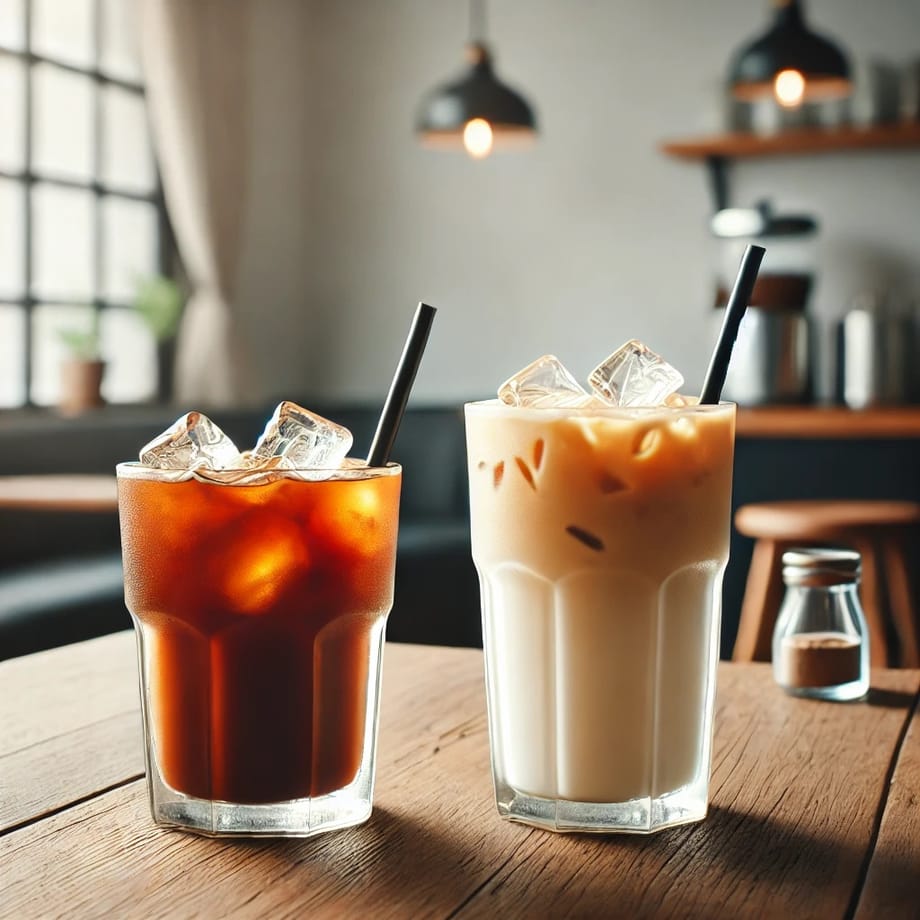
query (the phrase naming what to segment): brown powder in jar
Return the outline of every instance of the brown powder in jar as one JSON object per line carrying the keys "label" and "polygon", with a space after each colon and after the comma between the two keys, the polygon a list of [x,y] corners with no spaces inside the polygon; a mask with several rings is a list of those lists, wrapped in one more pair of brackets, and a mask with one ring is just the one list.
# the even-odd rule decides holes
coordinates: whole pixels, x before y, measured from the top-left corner
{"label": "brown powder in jar", "polygon": [[778,680],[784,686],[795,688],[824,687],[842,685],[859,679],[861,651],[859,638],[838,632],[812,632],[783,637],[781,645]]}

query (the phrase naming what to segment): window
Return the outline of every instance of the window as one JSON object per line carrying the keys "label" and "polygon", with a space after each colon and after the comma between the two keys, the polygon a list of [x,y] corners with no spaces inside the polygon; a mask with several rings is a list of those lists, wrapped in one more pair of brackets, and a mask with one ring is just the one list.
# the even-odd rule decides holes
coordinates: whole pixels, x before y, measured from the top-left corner
{"label": "window", "polygon": [[163,270],[165,217],[147,124],[136,33],[136,0],[0,0],[0,407],[55,404],[59,395],[59,362],[67,352],[61,332],[98,330],[101,356],[108,363],[102,391],[109,402],[137,402],[154,396],[157,385],[157,355],[154,337],[131,306],[137,280]]}

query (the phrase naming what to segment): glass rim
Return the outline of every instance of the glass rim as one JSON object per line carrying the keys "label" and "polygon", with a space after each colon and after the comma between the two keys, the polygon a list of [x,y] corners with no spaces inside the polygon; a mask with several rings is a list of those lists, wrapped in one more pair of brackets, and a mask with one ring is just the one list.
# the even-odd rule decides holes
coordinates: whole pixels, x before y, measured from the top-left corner
{"label": "glass rim", "polygon": [[131,479],[169,483],[195,481],[210,485],[229,486],[259,486],[282,480],[287,480],[307,483],[358,482],[401,475],[402,469],[400,464],[392,461],[381,467],[356,466],[332,468],[264,469],[236,468],[220,470],[209,470],[202,468],[173,470],[148,467],[137,461],[123,461],[116,464],[116,478],[121,479]]}
{"label": "glass rim", "polygon": [[621,407],[617,406],[578,406],[540,407],[514,406],[503,403],[498,397],[486,400],[477,400],[464,403],[464,412],[475,415],[513,415],[523,418],[537,419],[582,418],[606,418],[633,421],[647,420],[656,417],[670,417],[689,414],[712,415],[733,412],[737,409],[737,403],[723,400],[716,404],[676,406]]}

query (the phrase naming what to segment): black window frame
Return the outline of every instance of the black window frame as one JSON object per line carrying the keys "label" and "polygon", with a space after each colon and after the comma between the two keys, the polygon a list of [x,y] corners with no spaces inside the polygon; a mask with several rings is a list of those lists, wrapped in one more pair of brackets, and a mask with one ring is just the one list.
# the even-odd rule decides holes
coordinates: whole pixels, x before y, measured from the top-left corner
{"label": "black window frame", "polygon": [[[17,183],[22,190],[23,267],[21,297],[0,295],[2,304],[21,307],[24,315],[24,333],[22,337],[24,401],[5,410],[37,407],[33,397],[34,342],[33,315],[36,307],[49,306],[79,309],[92,308],[98,317],[108,310],[132,310],[131,304],[103,297],[105,246],[103,203],[105,199],[116,199],[153,204],[157,216],[156,267],[160,274],[170,276],[174,274],[172,237],[159,172],[154,159],[154,188],[146,194],[102,182],[103,144],[103,87],[113,86],[146,100],[146,89],[143,84],[104,73],[100,66],[102,43],[102,0],[92,0],[93,62],[86,66],[61,61],[53,57],[35,53],[32,49],[33,0],[23,0],[23,24],[22,49],[15,49],[0,45],[0,57],[21,61],[25,76],[22,96],[24,113],[22,170],[14,171],[0,168],[0,179]],[[89,191],[92,195],[92,230],[94,237],[92,276],[93,297],[76,305],[71,301],[36,296],[33,292],[34,270],[33,245],[33,193],[36,185]],[[90,179],[75,179],[35,172],[33,155],[34,72],[36,65],[48,66],[92,80],[92,116],[93,158]],[[160,397],[155,385],[155,398]]]}

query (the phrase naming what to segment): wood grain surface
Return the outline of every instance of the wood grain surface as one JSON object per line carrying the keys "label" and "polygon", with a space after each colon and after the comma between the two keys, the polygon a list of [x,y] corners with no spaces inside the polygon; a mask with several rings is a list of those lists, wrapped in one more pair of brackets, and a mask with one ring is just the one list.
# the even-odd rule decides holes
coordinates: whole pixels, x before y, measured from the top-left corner
{"label": "wood grain surface", "polygon": [[0,663],[0,757],[116,715],[139,710],[136,655],[133,631],[125,631],[100,638]]}
{"label": "wood grain surface", "polygon": [[144,772],[136,662],[133,630],[4,662],[0,668],[0,831],[61,808],[93,793],[141,776]]}
{"label": "wood grain surface", "polygon": [[[890,900],[859,905],[863,916],[879,916],[872,903],[904,908],[919,871],[915,819],[920,737],[916,723],[905,737],[905,726],[918,701],[920,672],[876,671],[869,701],[845,706],[787,697],[775,686],[766,664],[720,664],[711,812],[708,820],[651,837],[559,835],[501,821],[495,811],[489,766],[481,652],[394,644],[387,647],[374,815],[363,827],[299,841],[232,841],[203,838],[153,826],[133,755],[115,753],[133,746],[127,721],[117,710],[99,719],[100,703],[86,713],[58,693],[55,704],[69,709],[70,731],[59,732],[60,716],[39,717],[23,695],[11,710],[6,693],[67,677],[70,687],[106,683],[95,670],[105,670],[112,700],[136,692],[132,635],[127,634],[0,664],[4,733],[22,740],[5,746],[5,759],[33,756],[34,773],[22,759],[13,773],[1,774],[5,799],[9,785],[56,786],[53,810],[34,791],[17,795],[46,815],[0,834],[0,917],[233,917],[738,916],[845,917],[856,907],[864,878]],[[122,767],[108,767],[98,794],[89,796],[77,778],[98,767],[88,750],[109,751]],[[48,754],[50,743],[61,771],[54,783],[39,771]],[[871,862],[876,835],[884,863]],[[903,741],[907,759],[897,759]]]}
{"label": "wood grain surface", "polygon": [[893,766],[891,784],[887,802],[881,819],[878,838],[856,915],[860,920],[881,917],[920,917],[920,702],[916,702],[897,762]]}

